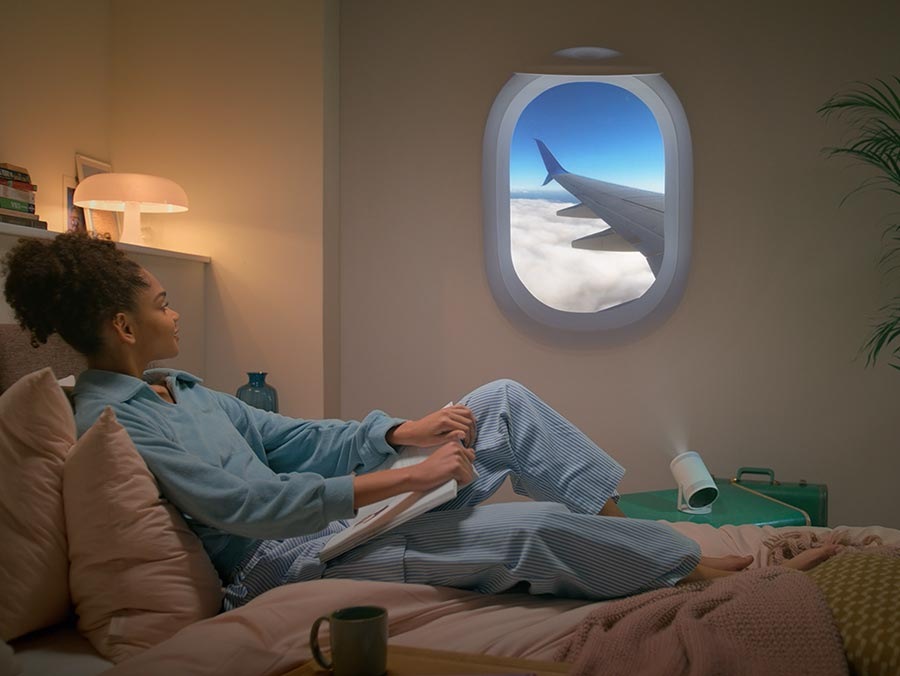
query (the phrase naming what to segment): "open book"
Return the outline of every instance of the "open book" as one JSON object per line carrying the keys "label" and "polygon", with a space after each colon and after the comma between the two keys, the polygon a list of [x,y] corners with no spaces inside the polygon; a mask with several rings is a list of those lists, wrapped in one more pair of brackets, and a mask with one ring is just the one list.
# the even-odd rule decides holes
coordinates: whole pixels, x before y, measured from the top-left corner
{"label": "open book", "polygon": [[[425,512],[454,498],[457,494],[458,485],[456,479],[452,479],[428,491],[422,492],[406,492],[360,508],[348,528],[333,536],[326,544],[319,554],[320,561],[325,562],[342,554],[373,537],[381,534]],[[374,471],[402,468],[417,464],[425,460],[438,446],[423,448],[404,446],[393,456],[377,467]]]}

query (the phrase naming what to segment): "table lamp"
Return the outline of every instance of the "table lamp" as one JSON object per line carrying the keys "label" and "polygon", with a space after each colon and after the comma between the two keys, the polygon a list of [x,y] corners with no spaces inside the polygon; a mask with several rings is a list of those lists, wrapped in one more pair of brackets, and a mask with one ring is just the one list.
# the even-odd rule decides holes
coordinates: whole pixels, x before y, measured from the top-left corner
{"label": "table lamp", "polygon": [[711,512],[711,506],[718,497],[719,490],[699,454],[694,451],[686,451],[675,457],[670,464],[670,469],[678,485],[677,502],[677,508],[681,511],[691,514],[706,514]]}
{"label": "table lamp", "polygon": [[188,211],[188,201],[185,191],[175,182],[165,178],[145,174],[123,173],[99,173],[90,176],[78,183],[73,198],[73,203],[80,207],[107,211],[124,212],[124,226],[120,240],[124,242],[137,243],[145,239],[140,223],[140,213],[166,213]]}

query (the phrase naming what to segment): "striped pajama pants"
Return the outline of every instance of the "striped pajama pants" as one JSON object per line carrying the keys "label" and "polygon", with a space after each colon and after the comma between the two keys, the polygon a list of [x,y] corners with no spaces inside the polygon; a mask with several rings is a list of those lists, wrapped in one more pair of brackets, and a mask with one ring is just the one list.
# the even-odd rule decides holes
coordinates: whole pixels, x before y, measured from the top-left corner
{"label": "striped pajama pants", "polygon": [[[480,476],[459,491],[457,498],[322,565],[316,556],[330,536],[346,526],[337,521],[318,534],[277,541],[262,541],[238,567],[225,593],[225,609],[233,608],[278,585],[324,577],[428,584],[495,593],[517,586],[533,593],[596,600],[619,597],[676,583],[695,568],[700,558],[699,545],[660,522],[596,516],[607,500],[614,496],[625,470],[580,431],[530,391],[514,381],[502,380],[484,385],[459,401],[473,410],[477,423],[475,468]],[[515,491],[537,501],[479,505],[496,491],[508,476]]]}

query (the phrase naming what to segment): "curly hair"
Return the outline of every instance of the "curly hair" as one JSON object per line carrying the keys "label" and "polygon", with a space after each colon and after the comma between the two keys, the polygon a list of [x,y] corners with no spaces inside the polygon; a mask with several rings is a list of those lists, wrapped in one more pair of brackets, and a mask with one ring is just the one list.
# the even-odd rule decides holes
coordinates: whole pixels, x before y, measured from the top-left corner
{"label": "curly hair", "polygon": [[4,294],[19,324],[31,333],[31,343],[35,348],[56,331],[73,348],[87,356],[95,354],[102,348],[101,330],[102,322],[113,318],[117,312],[134,310],[138,293],[149,286],[139,265],[129,258],[110,241],[93,238],[81,233],[62,233],[50,241],[22,238],[3,258],[2,271],[5,276]]}

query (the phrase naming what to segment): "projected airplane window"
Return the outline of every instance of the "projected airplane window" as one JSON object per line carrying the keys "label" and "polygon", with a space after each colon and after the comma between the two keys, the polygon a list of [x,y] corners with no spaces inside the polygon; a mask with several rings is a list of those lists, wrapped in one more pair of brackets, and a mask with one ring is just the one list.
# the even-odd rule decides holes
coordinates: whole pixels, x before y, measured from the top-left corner
{"label": "projected airplane window", "polygon": [[517,326],[547,341],[602,342],[606,336],[615,339],[659,324],[674,311],[685,285],[690,259],[693,186],[691,132],[678,97],[659,72],[615,72],[615,67],[591,66],[602,73],[566,73],[564,67],[550,66],[547,72],[515,72],[497,95],[486,122],[483,154],[484,237],[486,271],[492,293],[500,309]]}
{"label": "projected airplane window", "polygon": [[596,82],[576,82],[553,87],[531,101],[519,117],[512,138],[509,163],[510,239],[512,262],[519,279],[535,298],[553,308],[570,312],[595,312],[637,299],[651,287],[663,261],[665,168],[663,139],[653,113],[636,95],[616,85]]}

